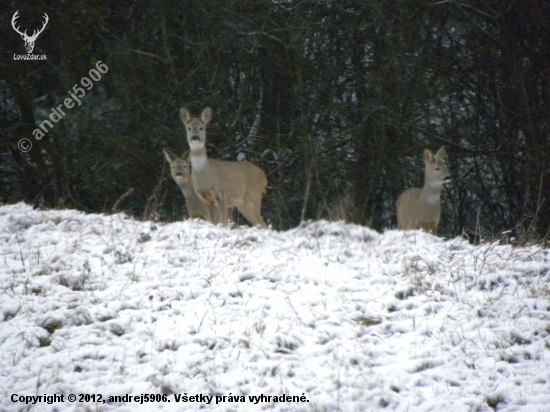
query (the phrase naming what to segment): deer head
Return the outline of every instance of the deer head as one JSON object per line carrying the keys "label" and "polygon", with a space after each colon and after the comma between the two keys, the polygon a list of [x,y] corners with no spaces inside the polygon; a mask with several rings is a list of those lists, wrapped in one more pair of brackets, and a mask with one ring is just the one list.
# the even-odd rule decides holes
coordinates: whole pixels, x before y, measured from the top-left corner
{"label": "deer head", "polygon": [[21,32],[17,26],[16,28],[16,21],[18,17],[18,11],[16,11],[12,18],[12,26],[15,31],[20,34],[25,43],[25,47],[28,54],[32,53],[34,48],[36,39],[46,26],[49,20],[48,14],[44,13],[44,22],[42,28],[39,30],[34,30],[32,35],[28,36],[26,32]]}

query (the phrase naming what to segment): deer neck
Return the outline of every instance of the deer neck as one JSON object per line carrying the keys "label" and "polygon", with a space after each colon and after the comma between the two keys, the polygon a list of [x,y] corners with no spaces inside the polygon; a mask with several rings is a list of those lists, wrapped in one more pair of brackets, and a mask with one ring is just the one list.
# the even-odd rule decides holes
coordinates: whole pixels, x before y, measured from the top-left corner
{"label": "deer neck", "polygon": [[191,150],[190,154],[190,158],[192,169],[196,171],[200,171],[206,168],[208,164],[208,159],[205,146],[194,150]]}
{"label": "deer neck", "polygon": [[435,204],[440,201],[440,197],[442,190],[442,185],[436,182],[428,176],[425,176],[425,182],[422,191],[422,197],[430,204]]}

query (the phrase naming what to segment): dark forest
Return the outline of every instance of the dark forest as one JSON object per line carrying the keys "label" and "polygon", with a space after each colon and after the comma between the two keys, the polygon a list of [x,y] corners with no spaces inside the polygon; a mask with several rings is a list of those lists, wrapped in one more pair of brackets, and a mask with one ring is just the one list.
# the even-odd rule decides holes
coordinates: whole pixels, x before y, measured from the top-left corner
{"label": "dark forest", "polygon": [[[224,160],[249,160],[264,169],[269,181],[261,213],[274,229],[289,229],[308,219],[344,220],[380,230],[396,228],[395,200],[404,189],[423,185],[423,149],[435,150],[446,145],[452,182],[443,191],[439,235],[497,238],[510,231],[522,242],[548,238],[550,223],[550,2],[537,0],[439,1],[143,1],[3,1],[0,5],[1,60],[0,65],[0,203],[25,202],[44,208],[74,208],[88,212],[111,213],[119,210],[139,219],[169,221],[186,218],[183,196],[171,177],[162,151],[163,147],[182,154],[188,148],[178,110],[184,105],[196,116],[208,105],[214,113],[207,132],[209,157]],[[47,57],[43,60],[21,60],[15,56],[27,54],[22,37],[11,26],[15,11],[19,11],[17,25],[29,34],[43,26],[45,12],[50,20],[35,41],[33,54]],[[81,87],[81,104],[65,110],[42,137],[34,130]],[[25,153],[17,144],[27,138],[33,147]]]}

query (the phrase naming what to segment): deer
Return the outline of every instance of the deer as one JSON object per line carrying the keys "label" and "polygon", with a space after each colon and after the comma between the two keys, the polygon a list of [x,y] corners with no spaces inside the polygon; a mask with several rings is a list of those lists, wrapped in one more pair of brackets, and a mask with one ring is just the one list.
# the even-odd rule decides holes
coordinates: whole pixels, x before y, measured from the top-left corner
{"label": "deer", "polygon": [[[189,158],[189,151],[180,156],[167,149],[162,149],[166,160],[169,163],[172,177],[184,195],[187,211],[190,218],[203,218],[213,224],[219,223],[219,215],[216,207],[205,203],[200,199],[196,193],[191,180],[191,174]],[[229,218],[232,222],[233,208],[228,211]]]}
{"label": "deer", "polygon": [[38,37],[45,28],[49,20],[48,14],[44,13],[44,20],[42,28],[38,30],[34,30],[32,35],[30,36],[27,35],[27,31],[21,32],[17,26],[16,28],[16,21],[18,17],[18,10],[13,15],[11,23],[14,30],[19,34],[20,34],[25,43],[25,47],[28,54],[32,54],[35,44],[35,42]]}
{"label": "deer", "polygon": [[192,117],[191,113],[184,106],[180,110],[180,119],[186,128],[187,140],[190,148],[191,180],[197,195],[207,205],[216,206],[220,217],[219,221],[223,227],[228,225],[228,209],[235,208],[251,223],[266,228],[267,226],[261,214],[262,197],[266,190],[267,182],[267,177],[261,168],[247,161],[224,161],[208,158],[206,148],[206,128],[212,117],[212,109],[208,107],[204,109],[199,117]]}
{"label": "deer", "polygon": [[440,220],[440,215],[441,203],[440,196],[444,184],[451,182],[447,166],[445,161],[447,157],[445,147],[441,147],[434,156],[430,150],[424,150],[425,173],[424,184],[423,188],[410,188],[401,193],[397,200],[396,206],[397,210],[398,229],[403,230],[407,230],[422,229],[427,232],[436,235],[437,228]]}

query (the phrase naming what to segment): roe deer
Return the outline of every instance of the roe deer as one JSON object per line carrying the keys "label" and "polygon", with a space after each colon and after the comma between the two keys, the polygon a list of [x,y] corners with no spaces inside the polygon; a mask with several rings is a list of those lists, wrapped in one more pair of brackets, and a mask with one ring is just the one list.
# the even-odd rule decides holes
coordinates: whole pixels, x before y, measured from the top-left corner
{"label": "roe deer", "polygon": [[441,203],[440,198],[443,184],[451,181],[445,161],[446,155],[445,147],[441,147],[434,156],[430,150],[424,150],[425,174],[424,185],[422,189],[418,188],[410,188],[401,193],[396,203],[397,211],[398,229],[405,230],[421,228],[427,232],[435,235],[440,219],[440,207]]}
{"label": "roe deer", "polygon": [[[196,218],[201,217],[211,223],[215,224],[219,223],[219,215],[216,206],[207,205],[198,197],[191,181],[191,172],[188,157],[188,152],[179,157],[168,149],[163,149],[164,155],[170,165],[171,175],[180,188],[184,196],[188,214],[190,218]],[[232,219],[233,209],[228,211],[230,220]]]}
{"label": "roe deer", "polygon": [[228,222],[227,216],[228,208],[236,207],[246,219],[254,225],[267,226],[261,215],[262,196],[265,192],[267,181],[265,173],[257,166],[249,162],[222,161],[208,158],[206,150],[206,127],[212,116],[212,110],[207,107],[202,112],[200,118],[193,118],[186,108],[180,109],[180,118],[187,130],[187,139],[190,149],[190,160],[192,169],[191,178],[195,191],[204,203],[217,206],[221,224],[225,226]]}

